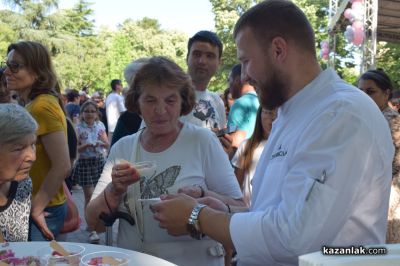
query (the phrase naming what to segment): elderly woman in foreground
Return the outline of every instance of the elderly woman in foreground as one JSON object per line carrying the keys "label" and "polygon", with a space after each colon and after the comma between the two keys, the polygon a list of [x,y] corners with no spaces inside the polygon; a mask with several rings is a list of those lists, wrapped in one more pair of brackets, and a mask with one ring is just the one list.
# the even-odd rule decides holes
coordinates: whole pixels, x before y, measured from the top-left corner
{"label": "elderly woman in foreground", "polygon": [[[190,78],[177,64],[163,57],[153,57],[139,70],[127,94],[126,103],[128,110],[136,112],[142,116],[147,127],[137,133],[120,139],[112,148],[105,167],[86,212],[89,221],[96,223],[100,212],[109,213],[116,210],[128,212],[135,218],[136,224],[132,226],[122,219],[119,225],[118,246],[151,254],[180,265],[223,265],[223,251],[220,244],[208,238],[194,240],[188,236],[178,237],[170,236],[158,226],[149,207],[148,198],[158,198],[161,194],[182,192],[197,198],[209,196],[218,198],[227,204],[243,206],[242,195],[231,165],[216,136],[209,130],[179,121],[180,116],[190,113],[194,103],[194,93]],[[154,162],[154,166],[146,169],[140,169],[136,164],[143,161]],[[201,238],[200,234],[192,237]]]}
{"label": "elderly woman in foreground", "polygon": [[31,197],[32,185],[31,180],[28,176],[31,167],[36,158],[36,151],[35,147],[37,123],[25,109],[15,104],[0,104],[0,230],[5,241],[13,242],[16,241],[28,241],[29,217],[31,206]]}

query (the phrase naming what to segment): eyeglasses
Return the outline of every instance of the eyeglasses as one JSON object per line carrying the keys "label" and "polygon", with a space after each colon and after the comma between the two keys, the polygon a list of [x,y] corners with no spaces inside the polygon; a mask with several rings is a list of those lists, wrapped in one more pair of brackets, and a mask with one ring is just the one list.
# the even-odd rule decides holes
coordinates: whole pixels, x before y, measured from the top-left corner
{"label": "eyeglasses", "polygon": [[21,68],[24,67],[24,64],[20,63],[13,63],[5,62],[1,62],[1,63],[0,67],[4,69],[9,68],[11,72],[15,74],[16,73],[18,73]]}
{"label": "eyeglasses", "polygon": [[94,110],[88,111],[90,110],[86,110],[82,112],[85,113],[96,113],[98,112]]}

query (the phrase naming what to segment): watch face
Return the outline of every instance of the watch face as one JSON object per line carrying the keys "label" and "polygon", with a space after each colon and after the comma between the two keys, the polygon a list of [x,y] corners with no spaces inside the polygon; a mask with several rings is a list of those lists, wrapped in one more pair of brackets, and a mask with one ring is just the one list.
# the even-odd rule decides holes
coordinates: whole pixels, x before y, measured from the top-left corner
{"label": "watch face", "polygon": [[197,230],[196,229],[194,225],[192,224],[187,224],[187,230],[192,238],[194,238],[200,240],[201,238],[201,233]]}

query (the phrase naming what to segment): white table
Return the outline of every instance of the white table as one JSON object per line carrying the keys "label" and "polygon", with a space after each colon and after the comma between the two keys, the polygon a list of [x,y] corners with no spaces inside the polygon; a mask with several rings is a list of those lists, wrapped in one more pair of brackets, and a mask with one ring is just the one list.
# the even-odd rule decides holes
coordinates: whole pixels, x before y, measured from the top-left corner
{"label": "white table", "polygon": [[[136,266],[155,266],[153,265],[162,266],[171,266],[176,265],[167,261],[153,256],[138,252],[115,247],[82,243],[65,242],[81,245],[86,248],[85,249],[84,255],[92,252],[101,251],[116,251],[123,252],[131,256],[131,264]],[[37,251],[44,247],[49,246],[49,242],[11,242],[8,247],[1,247],[0,250],[10,249],[14,252],[17,257],[28,256],[37,256]],[[64,242],[58,242],[62,245]]]}
{"label": "white table", "polygon": [[376,245],[373,247],[383,247],[387,248],[387,255],[327,255],[323,255],[321,251],[316,252],[303,255],[299,257],[299,266],[371,266],[369,265],[378,266],[400,266],[400,244],[389,244],[385,245]]}

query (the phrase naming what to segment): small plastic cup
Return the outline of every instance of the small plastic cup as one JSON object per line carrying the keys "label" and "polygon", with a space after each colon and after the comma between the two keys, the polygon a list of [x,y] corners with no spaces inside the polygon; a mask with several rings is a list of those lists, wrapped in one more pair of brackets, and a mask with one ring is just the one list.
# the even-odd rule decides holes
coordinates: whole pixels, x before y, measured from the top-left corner
{"label": "small plastic cup", "polygon": [[84,255],[81,259],[81,265],[90,266],[107,266],[111,265],[116,266],[125,266],[129,265],[130,261],[130,256],[127,254],[121,252],[113,251],[98,251],[100,252],[95,252]]}
{"label": "small plastic cup", "polygon": [[150,178],[156,171],[157,166],[155,161],[145,161],[141,162],[135,162],[133,165],[135,168],[139,173],[141,177],[144,176],[148,178]]}
{"label": "small plastic cup", "polygon": [[71,255],[66,256],[62,256],[57,254],[50,246],[40,249],[37,254],[40,259],[41,265],[64,266],[79,266],[80,260],[85,250],[83,246],[75,244],[67,243],[63,243],[59,244]]}
{"label": "small plastic cup", "polygon": [[115,164],[129,163],[130,164],[138,171],[141,177],[145,176],[146,177],[151,177],[155,173],[157,166],[155,161],[146,161],[131,163],[123,159],[116,159],[115,162]]}

